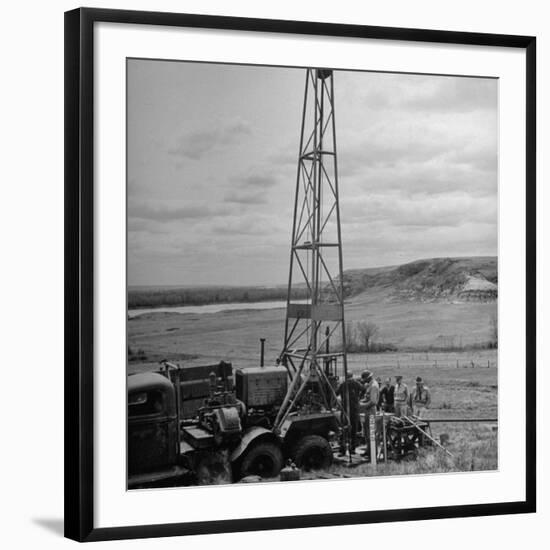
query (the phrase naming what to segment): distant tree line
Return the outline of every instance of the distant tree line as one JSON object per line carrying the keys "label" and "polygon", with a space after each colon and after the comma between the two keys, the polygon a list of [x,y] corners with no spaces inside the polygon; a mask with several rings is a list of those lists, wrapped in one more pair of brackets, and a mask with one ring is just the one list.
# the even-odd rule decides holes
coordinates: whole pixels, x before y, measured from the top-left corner
{"label": "distant tree line", "polygon": [[[210,287],[206,288],[182,288],[144,289],[128,290],[128,309],[197,305],[201,305],[240,302],[244,303],[285,300],[287,296],[287,289],[283,287],[264,288],[260,287]],[[294,290],[292,299],[307,299],[307,288]]]}
{"label": "distant tree line", "polygon": [[349,353],[374,353],[398,351],[397,346],[391,343],[379,341],[375,340],[379,334],[379,326],[372,321],[360,320],[358,321],[348,321],[345,328],[346,334],[346,351]]}
{"label": "distant tree line", "polygon": [[[490,339],[485,341],[462,343],[462,338],[458,339],[454,336],[439,337],[437,343],[421,346],[398,346],[390,342],[385,342],[380,339],[380,327],[375,323],[367,320],[351,321],[346,322],[345,333],[346,331],[346,351],[349,353],[368,353],[421,351],[457,351],[493,349],[498,348],[498,320],[496,316],[492,316],[489,321],[490,327]],[[337,349],[342,349],[341,343]]]}

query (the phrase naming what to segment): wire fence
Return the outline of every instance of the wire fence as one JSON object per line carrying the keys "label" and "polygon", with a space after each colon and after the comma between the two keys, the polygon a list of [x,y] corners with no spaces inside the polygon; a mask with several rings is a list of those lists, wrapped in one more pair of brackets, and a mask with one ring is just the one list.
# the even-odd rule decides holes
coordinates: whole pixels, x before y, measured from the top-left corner
{"label": "wire fence", "polygon": [[348,354],[348,363],[352,370],[363,368],[371,369],[390,368],[397,370],[424,369],[493,369],[498,367],[498,357],[495,349],[482,352],[452,352],[444,353],[440,352],[406,353],[356,354]]}

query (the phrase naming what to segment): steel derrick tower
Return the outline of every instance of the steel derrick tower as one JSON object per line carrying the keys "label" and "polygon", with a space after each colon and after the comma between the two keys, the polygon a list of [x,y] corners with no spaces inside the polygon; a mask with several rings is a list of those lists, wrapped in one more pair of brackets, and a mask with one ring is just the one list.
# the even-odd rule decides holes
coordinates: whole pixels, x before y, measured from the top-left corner
{"label": "steel derrick tower", "polygon": [[[287,368],[292,379],[290,390],[281,408],[278,421],[282,422],[305,389],[316,385],[327,409],[335,405],[334,385],[329,379],[338,361],[342,363],[344,378],[347,372],[342,253],[334,99],[334,71],[327,69],[308,69],[306,76],[295,194],[293,226],[292,230],[284,344],[279,360]],[[299,295],[303,298],[304,292],[307,298],[306,303],[294,297]]]}

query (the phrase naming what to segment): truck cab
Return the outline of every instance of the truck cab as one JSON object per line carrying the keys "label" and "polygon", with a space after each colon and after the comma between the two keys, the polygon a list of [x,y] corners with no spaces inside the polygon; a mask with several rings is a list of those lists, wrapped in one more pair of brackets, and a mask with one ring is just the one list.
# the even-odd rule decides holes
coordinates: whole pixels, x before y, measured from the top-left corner
{"label": "truck cab", "polygon": [[157,481],[164,476],[168,478],[184,472],[177,467],[179,447],[178,439],[179,435],[177,407],[174,386],[165,376],[155,372],[148,372],[130,375],[127,380],[128,410],[128,432],[127,436],[128,454],[128,474],[131,481],[130,485],[135,484],[139,485],[142,478],[149,479],[154,471]]}

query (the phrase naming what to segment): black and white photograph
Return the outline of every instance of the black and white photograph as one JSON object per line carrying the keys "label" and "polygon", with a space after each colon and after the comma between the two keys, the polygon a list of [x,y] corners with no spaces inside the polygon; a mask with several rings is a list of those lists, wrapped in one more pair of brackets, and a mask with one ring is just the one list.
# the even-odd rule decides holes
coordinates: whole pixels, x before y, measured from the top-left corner
{"label": "black and white photograph", "polygon": [[353,71],[322,67],[281,67],[131,58],[126,60],[127,239],[127,450],[127,489],[324,480],[377,476],[432,475],[499,470],[498,361],[498,158],[499,82],[497,78],[457,75]]}
{"label": "black and white photograph", "polygon": [[64,550],[78,543],[101,542],[101,550],[151,546],[159,550],[284,550],[440,546],[447,550],[517,550],[530,541],[546,541],[550,515],[544,473],[550,451],[550,407],[545,406],[549,292],[545,292],[545,240],[550,243],[550,195],[543,186],[550,132],[547,112],[550,22],[541,3],[464,0],[455,9],[435,0],[370,3],[353,1],[95,0],[89,8],[67,0],[54,4],[33,0],[5,5],[3,107],[2,324],[2,549]]}

